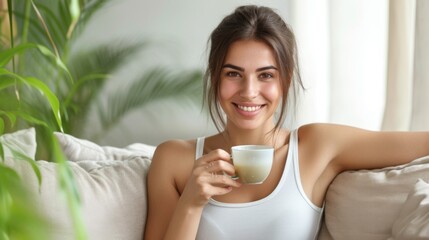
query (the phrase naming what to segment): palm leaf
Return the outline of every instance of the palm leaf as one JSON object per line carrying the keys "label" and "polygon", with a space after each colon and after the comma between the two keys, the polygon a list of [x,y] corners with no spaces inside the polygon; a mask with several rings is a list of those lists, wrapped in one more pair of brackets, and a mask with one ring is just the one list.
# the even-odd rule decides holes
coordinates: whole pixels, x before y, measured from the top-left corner
{"label": "palm leaf", "polygon": [[[66,34],[67,34],[66,30],[68,26],[68,22],[64,22],[62,18],[57,16],[50,7],[46,6],[47,5],[39,4],[38,7],[40,11],[43,15],[46,21],[46,23],[49,29],[52,34],[54,42],[56,42],[56,45],[60,47],[58,48],[63,50],[66,42]],[[46,36],[47,35],[43,32],[40,33],[45,35]]]}
{"label": "palm leaf", "polygon": [[[98,105],[99,119],[102,126],[102,134],[105,134],[123,119],[128,114],[134,110],[145,107],[145,106],[157,101],[172,98],[177,99],[182,98],[186,98],[190,99],[201,96],[201,85],[202,73],[199,71],[192,71],[178,74],[174,74],[168,70],[160,69],[153,69],[145,74],[139,79],[127,87],[123,89],[116,91],[113,96],[108,96],[106,105],[109,108],[103,108],[103,105]],[[98,138],[103,135],[99,134],[95,134],[95,138]]]}
{"label": "palm leaf", "polygon": [[146,41],[138,41],[136,42],[120,42],[104,44],[93,48],[84,50],[71,56],[68,60],[68,64],[69,68],[75,77],[77,79],[86,75],[96,73],[111,73],[115,71],[125,63],[128,60],[135,56],[139,51],[145,48],[150,44]]}
{"label": "palm leaf", "polygon": [[66,95],[64,99],[64,107],[70,110],[77,109],[79,111],[68,111],[67,121],[73,122],[74,126],[66,126],[66,132],[79,135],[81,130],[81,123],[87,120],[87,115],[89,110],[92,106],[94,100],[104,88],[105,83],[109,80],[111,75],[139,52],[143,48],[149,43],[142,41],[134,43],[124,44],[117,43],[116,45],[110,44],[97,47],[84,52],[79,53],[72,56],[68,63],[69,68],[76,81],[75,83],[66,86]]}
{"label": "palm leaf", "polygon": [[48,101],[56,120],[59,128],[62,129],[62,123],[58,98],[56,96],[49,88],[46,84],[38,79],[31,77],[22,77],[5,69],[0,69],[0,76],[2,75],[6,75],[11,76],[20,81],[31,86],[39,91],[44,95]]}

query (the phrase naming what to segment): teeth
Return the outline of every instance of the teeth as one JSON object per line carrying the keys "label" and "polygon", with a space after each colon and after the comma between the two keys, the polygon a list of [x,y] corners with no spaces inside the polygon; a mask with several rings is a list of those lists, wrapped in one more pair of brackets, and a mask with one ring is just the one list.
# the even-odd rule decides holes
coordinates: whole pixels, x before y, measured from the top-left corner
{"label": "teeth", "polygon": [[253,112],[260,109],[261,107],[261,105],[255,106],[242,106],[238,105],[238,108],[244,111],[249,112]]}

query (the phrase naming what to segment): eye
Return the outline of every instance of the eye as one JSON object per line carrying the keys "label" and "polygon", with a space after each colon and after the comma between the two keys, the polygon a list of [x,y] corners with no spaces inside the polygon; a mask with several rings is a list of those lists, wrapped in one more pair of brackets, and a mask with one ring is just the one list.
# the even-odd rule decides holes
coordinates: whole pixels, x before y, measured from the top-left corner
{"label": "eye", "polygon": [[229,71],[224,74],[228,77],[232,77],[232,78],[236,77],[240,77],[240,74],[237,72],[233,71]]}
{"label": "eye", "polygon": [[273,74],[268,72],[264,72],[263,74],[262,72],[259,76],[259,78],[263,80],[267,80],[273,78],[274,76]]}

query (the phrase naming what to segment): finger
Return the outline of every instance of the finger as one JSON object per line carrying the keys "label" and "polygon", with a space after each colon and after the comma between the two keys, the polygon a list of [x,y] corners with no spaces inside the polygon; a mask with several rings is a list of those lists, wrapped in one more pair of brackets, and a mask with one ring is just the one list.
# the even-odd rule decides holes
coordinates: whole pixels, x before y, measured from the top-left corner
{"label": "finger", "polygon": [[220,149],[216,149],[204,155],[200,158],[201,159],[196,160],[202,164],[205,164],[210,162],[218,160],[223,160],[232,163],[232,161],[229,153],[224,150]]}
{"label": "finger", "polygon": [[221,174],[217,174],[212,172],[209,176],[208,183],[209,183],[214,186],[221,187],[240,187],[241,185],[241,183],[231,178],[230,176]]}
{"label": "finger", "polygon": [[228,175],[232,176],[235,175],[235,170],[234,166],[230,163],[222,160],[217,160],[215,161],[210,162],[206,165],[205,169],[210,172],[225,173]]}
{"label": "finger", "polygon": [[214,196],[219,195],[223,195],[228,193],[232,191],[233,187],[229,186],[220,186],[210,185],[205,188],[205,194],[203,195],[207,196],[206,198],[208,199]]}

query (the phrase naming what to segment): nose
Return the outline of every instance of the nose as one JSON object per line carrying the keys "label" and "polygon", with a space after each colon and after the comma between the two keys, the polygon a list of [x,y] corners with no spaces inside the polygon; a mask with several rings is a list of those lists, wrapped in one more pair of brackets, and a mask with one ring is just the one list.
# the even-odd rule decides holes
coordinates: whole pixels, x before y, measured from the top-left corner
{"label": "nose", "polygon": [[246,77],[242,83],[242,88],[240,94],[240,96],[246,99],[253,99],[257,97],[259,93],[259,85],[257,79],[256,79],[253,77]]}

